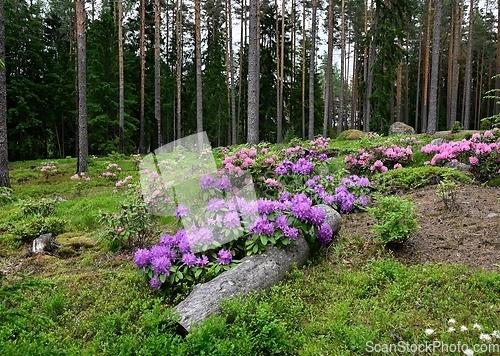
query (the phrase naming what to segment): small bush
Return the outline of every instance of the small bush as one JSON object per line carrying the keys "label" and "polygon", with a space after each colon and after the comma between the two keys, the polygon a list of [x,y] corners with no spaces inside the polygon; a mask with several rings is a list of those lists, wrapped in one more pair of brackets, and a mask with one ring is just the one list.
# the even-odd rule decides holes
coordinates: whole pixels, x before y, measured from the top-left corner
{"label": "small bush", "polygon": [[378,203],[376,207],[367,209],[370,215],[377,220],[377,224],[373,228],[372,233],[386,245],[390,243],[402,243],[414,233],[418,228],[417,215],[414,209],[413,203],[409,200],[394,196],[378,196]]}
{"label": "small bush", "polygon": [[10,203],[12,200],[12,189],[5,187],[0,187],[0,206],[3,205]]}
{"label": "small bush", "polygon": [[63,219],[51,216],[47,217],[39,215],[37,215],[32,218],[24,220],[15,226],[12,226],[8,233],[11,233],[20,236],[24,242],[28,242],[29,240],[37,237],[42,234],[51,233],[56,236],[65,232],[65,228],[67,221]]}
{"label": "small bush", "polygon": [[23,201],[19,203],[22,210],[24,216],[38,215],[44,217],[48,216],[54,211],[55,207],[56,200],[52,199],[43,198],[39,200],[33,200],[31,199]]}
{"label": "small bush", "polygon": [[462,130],[461,123],[459,121],[455,121],[452,127],[451,132],[452,133],[457,133]]}
{"label": "small bush", "polygon": [[445,179],[438,184],[437,195],[442,199],[446,209],[450,211],[454,210],[458,207],[456,199],[457,194],[459,190],[458,186],[455,182],[451,180]]}

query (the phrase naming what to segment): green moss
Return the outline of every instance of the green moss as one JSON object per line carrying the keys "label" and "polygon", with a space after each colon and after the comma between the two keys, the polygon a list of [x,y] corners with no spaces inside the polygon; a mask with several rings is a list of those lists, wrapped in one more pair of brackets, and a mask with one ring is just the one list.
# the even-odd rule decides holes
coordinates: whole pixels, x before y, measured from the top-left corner
{"label": "green moss", "polygon": [[365,137],[365,133],[359,130],[351,129],[349,130],[344,131],[339,135],[338,140],[359,140]]}

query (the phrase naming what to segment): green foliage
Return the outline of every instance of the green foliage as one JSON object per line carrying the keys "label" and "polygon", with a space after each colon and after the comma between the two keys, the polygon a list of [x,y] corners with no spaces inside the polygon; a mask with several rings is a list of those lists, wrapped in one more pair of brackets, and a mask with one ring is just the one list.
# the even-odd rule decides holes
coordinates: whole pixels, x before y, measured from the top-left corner
{"label": "green foliage", "polygon": [[98,222],[105,228],[101,235],[101,240],[105,242],[108,248],[113,251],[128,250],[139,247],[143,247],[151,245],[159,235],[158,227],[153,217],[148,210],[146,205],[136,186],[127,190],[125,200],[120,203],[120,212],[115,214],[104,212],[100,212],[98,218]]}
{"label": "green foliage", "polygon": [[51,233],[55,236],[66,232],[66,227],[67,221],[63,219],[57,217],[51,216],[46,216],[36,215],[33,217],[24,219],[20,222],[16,223],[16,225],[11,227],[7,232],[17,235],[21,237],[23,241],[28,241],[33,239],[37,237],[42,234]]}
{"label": "green foliage", "polygon": [[459,121],[455,121],[452,127],[451,132],[452,133],[457,133],[462,130],[462,127],[460,122]]}
{"label": "green foliage", "polygon": [[459,187],[453,180],[446,179],[438,183],[437,194],[442,200],[447,210],[452,211],[458,207],[456,199],[457,195],[459,191]]}
{"label": "green foliage", "polygon": [[22,210],[24,216],[37,215],[44,217],[46,217],[51,214],[54,210],[56,205],[56,200],[52,199],[43,198],[38,200],[30,199],[22,201],[19,203]]}
{"label": "green foliage", "polygon": [[377,207],[367,208],[370,215],[377,220],[377,224],[375,224],[372,230],[376,237],[385,244],[392,243],[399,243],[403,242],[413,234],[418,228],[417,215],[415,211],[413,203],[409,200],[394,196],[379,196],[377,199]]}
{"label": "green foliage", "polygon": [[394,192],[400,189],[412,189],[432,184],[436,184],[443,179],[453,179],[464,184],[472,184],[472,179],[462,172],[451,168],[432,166],[422,166],[420,167],[408,167],[395,170],[390,170],[381,174],[375,175],[372,179],[373,184],[380,193],[389,193]]}
{"label": "green foliage", "polygon": [[0,206],[5,205],[11,202],[12,202],[12,189],[7,187],[0,187]]}
{"label": "green foliage", "polygon": [[340,140],[357,140],[361,139],[365,137],[365,133],[359,130],[355,130],[351,129],[352,130],[346,130],[341,133],[338,137],[337,139]]}

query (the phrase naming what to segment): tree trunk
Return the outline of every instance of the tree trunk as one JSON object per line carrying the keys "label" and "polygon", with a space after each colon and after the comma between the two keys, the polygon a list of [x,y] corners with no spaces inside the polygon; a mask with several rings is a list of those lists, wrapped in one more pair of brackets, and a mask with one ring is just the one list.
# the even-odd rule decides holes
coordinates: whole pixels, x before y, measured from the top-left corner
{"label": "tree trunk", "polygon": [[140,65],[140,121],[139,144],[139,153],[144,154],[146,153],[145,142],[145,0],[140,0],[140,31],[139,35]]}
{"label": "tree trunk", "polygon": [[[246,257],[236,266],[224,272],[209,282],[196,286],[186,299],[173,308],[181,317],[179,324],[185,335],[192,327],[202,322],[212,314],[220,312],[220,305],[223,300],[240,296],[244,297],[255,291],[268,290],[284,278],[286,274],[294,265],[301,266],[307,261],[310,253],[309,245],[301,235],[295,242],[283,248],[273,248],[261,254]],[[329,206],[317,205],[324,208],[327,215],[327,221],[335,235],[340,230],[341,218],[339,214]]]}
{"label": "tree trunk", "polygon": [[[497,16],[498,21],[497,22],[497,38],[496,59],[496,74],[500,74],[500,0],[498,0],[497,7],[498,11]],[[495,87],[496,89],[500,89],[500,76],[495,77]],[[496,100],[495,107],[495,113],[496,113],[500,112],[500,101]]]}
{"label": "tree trunk", "polygon": [[123,51],[123,4],[122,0],[119,0],[117,6],[118,4],[118,44],[119,66],[119,153],[124,154],[124,74]]}
{"label": "tree trunk", "polygon": [[467,60],[465,78],[465,105],[463,123],[463,128],[468,131],[470,124],[470,110],[471,104],[472,82],[472,57],[473,31],[474,9],[474,0],[470,0],[469,17],[468,41],[467,54]]}
{"label": "tree trunk", "polygon": [[314,103],[314,81],[316,62],[316,23],[316,17],[318,2],[318,0],[313,0],[312,6],[311,35],[311,48],[310,52],[309,75],[309,114],[308,139],[313,141],[314,137],[314,114],[315,110]]}
{"label": "tree trunk", "polygon": [[161,147],[162,143],[161,136],[161,69],[160,53],[161,33],[160,29],[161,23],[161,13],[160,0],[155,0],[154,6],[155,28],[155,41],[154,58],[155,62],[154,66],[155,70],[154,78],[154,85],[155,95],[154,93],[155,118],[157,125],[157,147]]}
{"label": "tree trunk", "polygon": [[421,131],[418,129],[419,113],[419,105],[420,89],[421,75],[422,53],[422,33],[419,29],[419,47],[418,60],[417,81],[417,86],[415,98],[415,133],[419,133]]}
{"label": "tree trunk", "polygon": [[431,33],[432,13],[432,0],[428,0],[427,21],[427,25],[426,36],[424,44],[424,56],[423,79],[422,102],[421,129],[421,132],[425,132],[427,130],[428,110],[429,88],[429,78],[430,56],[430,37]]}
{"label": "tree trunk", "polygon": [[259,88],[260,82],[260,23],[259,19],[260,7],[260,0],[250,0],[249,29],[249,43],[248,66],[248,124],[247,141],[251,146],[259,143],[259,96],[260,92]]}
{"label": "tree trunk", "polygon": [[88,145],[87,113],[86,90],[86,47],[85,24],[85,0],[75,0],[76,10],[77,32],[78,64],[78,129],[79,133],[78,158],[78,173],[82,173],[87,171]]}
{"label": "tree trunk", "polygon": [[305,76],[306,50],[305,45],[306,47],[306,40],[305,23],[306,15],[305,4],[305,0],[303,0],[302,5],[303,9],[302,24],[303,33],[302,42],[302,57],[301,61],[302,77],[302,97],[301,95],[302,109],[301,115],[302,121],[302,139],[304,140],[306,137],[305,113],[305,83],[306,85]]}
{"label": "tree trunk", "polygon": [[176,81],[177,89],[176,122],[176,138],[177,140],[182,138],[181,127],[181,117],[182,113],[181,108],[182,99],[181,101],[182,87],[182,77],[183,47],[183,29],[182,0],[177,0],[177,8],[176,31],[176,47],[177,51],[176,60]]}
{"label": "tree trunk", "polygon": [[276,13],[275,30],[275,35],[276,65],[276,121],[277,127],[276,142],[281,144],[282,136],[282,116],[280,105],[280,67],[281,63],[280,59],[281,51],[280,53],[279,21],[279,17],[277,0],[274,0],[274,4]]}
{"label": "tree trunk", "polygon": [[[396,89],[396,117],[395,121],[397,122],[401,122],[402,120],[402,76],[403,64],[403,60],[402,58],[398,64],[397,70]],[[401,46],[401,40],[398,45]]]}
{"label": "tree trunk", "polygon": [[4,0],[0,0],[0,187],[10,187],[8,152],[7,127],[7,107],[6,78],[5,55],[5,36],[4,13]]}
{"label": "tree trunk", "polygon": [[236,146],[237,142],[237,127],[236,110],[235,89],[234,80],[235,82],[234,73],[234,62],[232,32],[232,9],[231,0],[227,0],[227,9],[228,35],[229,59],[230,85],[230,94],[231,116],[231,144]]}
{"label": "tree trunk", "polygon": [[202,93],[202,74],[201,47],[201,0],[195,0],[195,31],[196,71],[196,114],[197,132],[199,133],[203,132],[203,117],[202,102],[203,98]]}
{"label": "tree trunk", "polygon": [[[242,0],[241,12],[240,33],[240,39],[239,58],[240,62],[239,69],[239,79],[240,77],[238,88],[238,104],[237,125],[236,140],[239,141],[239,132],[240,124],[244,121],[241,118],[242,106],[241,102],[243,97],[243,65],[242,65],[244,53],[244,49],[246,42],[246,0]],[[244,126],[245,126],[243,122],[242,135],[242,136],[246,137]]]}
{"label": "tree trunk", "polygon": [[282,5],[281,12],[282,16],[281,21],[281,29],[280,52],[280,60],[279,83],[279,95],[280,101],[278,107],[278,126],[277,143],[282,143],[283,139],[283,116],[284,94],[284,54],[285,40],[284,42],[285,36],[285,0],[282,0]]}
{"label": "tree trunk", "polygon": [[452,64],[451,97],[449,97],[450,102],[450,116],[448,124],[448,129],[451,129],[455,121],[457,121],[457,107],[458,99],[459,77],[459,67],[458,58],[460,54],[461,42],[462,16],[462,0],[460,0],[457,5],[455,13],[454,39],[453,40],[454,44],[452,56]]}
{"label": "tree trunk", "polygon": [[341,0],[341,28],[340,47],[341,51],[340,62],[340,81],[339,104],[337,126],[337,137],[343,131],[344,127],[344,96],[345,64],[345,28],[345,1]]}
{"label": "tree trunk", "polygon": [[438,102],[438,98],[439,70],[439,61],[440,43],[441,25],[442,9],[443,5],[442,0],[436,0],[435,18],[433,32],[432,54],[431,73],[431,83],[429,99],[429,113],[426,132],[430,135],[435,133],[439,117]]}
{"label": "tree trunk", "polygon": [[332,96],[331,98],[332,75],[333,49],[333,2],[329,0],[328,6],[327,21],[328,40],[327,45],[327,58],[325,78],[325,95],[324,106],[323,129],[323,137],[328,137],[329,131],[328,124],[330,120],[331,104]]}

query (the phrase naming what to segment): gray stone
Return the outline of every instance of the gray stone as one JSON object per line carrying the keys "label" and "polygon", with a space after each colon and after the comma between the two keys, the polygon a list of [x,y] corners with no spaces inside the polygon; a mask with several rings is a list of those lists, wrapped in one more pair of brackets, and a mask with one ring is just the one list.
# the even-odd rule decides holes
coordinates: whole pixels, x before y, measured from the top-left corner
{"label": "gray stone", "polygon": [[446,167],[455,169],[465,173],[469,173],[470,171],[470,165],[459,162],[446,162],[444,166]]}
{"label": "gray stone", "polygon": [[415,132],[414,128],[401,122],[395,122],[390,126],[389,131],[389,135],[404,134],[414,134]]}
{"label": "gray stone", "polygon": [[429,143],[433,145],[440,146],[443,144],[449,142],[445,139],[441,138],[438,138],[434,139]]}
{"label": "gray stone", "polygon": [[60,246],[53,238],[51,233],[47,233],[49,234],[43,234],[41,235],[37,238],[33,240],[31,252],[33,254],[44,252],[55,253],[60,247]]}
{"label": "gray stone", "polygon": [[489,213],[486,217],[488,218],[492,218],[498,216],[498,214],[496,213],[491,213],[493,212]]}

